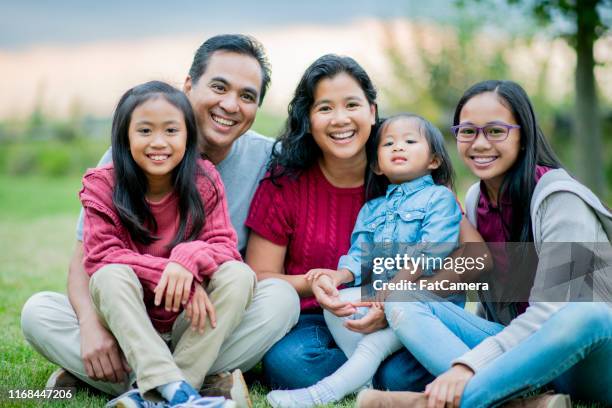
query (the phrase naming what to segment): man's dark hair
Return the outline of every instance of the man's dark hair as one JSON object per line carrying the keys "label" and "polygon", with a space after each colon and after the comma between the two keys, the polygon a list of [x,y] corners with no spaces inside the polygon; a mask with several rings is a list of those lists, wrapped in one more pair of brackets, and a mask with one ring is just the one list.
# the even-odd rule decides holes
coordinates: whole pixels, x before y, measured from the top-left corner
{"label": "man's dark hair", "polygon": [[252,57],[259,63],[262,73],[262,78],[261,89],[259,99],[259,105],[261,105],[270,83],[271,70],[269,62],[261,43],[252,37],[240,34],[224,34],[211,37],[204,42],[195,53],[189,72],[193,85],[197,82],[204,73],[210,58],[217,51],[223,51],[232,52]]}

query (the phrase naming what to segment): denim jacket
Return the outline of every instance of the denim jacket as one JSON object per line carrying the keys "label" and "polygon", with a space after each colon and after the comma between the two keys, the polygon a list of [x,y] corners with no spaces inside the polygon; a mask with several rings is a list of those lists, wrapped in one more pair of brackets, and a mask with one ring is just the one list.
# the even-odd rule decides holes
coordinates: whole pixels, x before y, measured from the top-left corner
{"label": "denim jacket", "polygon": [[[360,211],[351,238],[351,246],[347,255],[341,256],[337,269],[349,269],[355,277],[353,284],[358,287],[361,283],[361,265],[362,245],[377,243],[429,243],[434,245],[418,246],[419,254],[410,254],[415,257],[421,253],[429,257],[446,257],[457,244],[459,232],[459,225],[462,215],[454,194],[446,187],[435,184],[429,174],[401,184],[390,184],[385,195],[367,202]],[[435,245],[440,243],[450,243],[453,245]]]}

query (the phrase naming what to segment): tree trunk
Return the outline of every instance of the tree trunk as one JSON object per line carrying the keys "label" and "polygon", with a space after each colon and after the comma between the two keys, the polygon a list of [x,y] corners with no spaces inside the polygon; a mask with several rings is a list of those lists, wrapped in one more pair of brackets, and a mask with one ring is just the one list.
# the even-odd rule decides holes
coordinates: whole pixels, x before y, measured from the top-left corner
{"label": "tree trunk", "polygon": [[576,94],[574,138],[575,148],[577,154],[578,174],[582,181],[602,198],[605,188],[602,155],[601,124],[594,72],[595,63],[593,53],[594,42],[596,37],[595,30],[597,0],[578,0],[576,6],[576,18],[577,22],[576,45],[577,64],[575,74],[575,90]]}

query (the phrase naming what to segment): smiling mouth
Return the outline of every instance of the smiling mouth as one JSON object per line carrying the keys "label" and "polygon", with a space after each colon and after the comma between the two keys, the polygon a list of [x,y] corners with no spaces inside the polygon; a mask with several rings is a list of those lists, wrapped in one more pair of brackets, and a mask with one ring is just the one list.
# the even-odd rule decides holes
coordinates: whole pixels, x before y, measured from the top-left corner
{"label": "smiling mouth", "polygon": [[499,157],[497,156],[470,156],[470,159],[474,161],[477,164],[488,164],[494,161]]}
{"label": "smiling mouth", "polygon": [[349,139],[355,135],[355,131],[354,130],[349,130],[349,131],[330,133],[329,136],[334,140],[340,141]]}
{"label": "smiling mouth", "polygon": [[403,157],[395,157],[391,159],[392,164],[393,163],[403,163],[407,161],[407,159]]}
{"label": "smiling mouth", "polygon": [[214,122],[223,126],[232,126],[236,124],[238,122],[236,121],[231,120],[215,115],[216,114],[211,114],[211,117]]}
{"label": "smiling mouth", "polygon": [[169,154],[148,154],[147,157],[154,161],[163,161],[167,160],[170,156]]}

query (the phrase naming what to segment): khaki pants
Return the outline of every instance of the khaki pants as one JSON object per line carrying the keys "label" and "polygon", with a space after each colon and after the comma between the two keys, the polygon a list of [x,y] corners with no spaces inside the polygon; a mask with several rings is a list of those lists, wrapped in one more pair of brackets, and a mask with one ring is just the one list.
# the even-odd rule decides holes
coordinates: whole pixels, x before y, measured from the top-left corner
{"label": "khaki pants", "polygon": [[[140,284],[131,270],[122,266],[109,267],[108,280],[105,273],[96,278],[102,270],[97,272],[90,283],[92,296],[107,325],[120,327],[113,331],[134,372],[139,372],[138,384],[143,391],[170,381],[184,378],[197,388],[206,374],[213,374],[237,368],[247,371],[260,361],[266,351],[296,324],[299,314],[299,299],[295,291],[287,282],[277,279],[268,279],[258,283],[257,288],[250,304],[245,293],[252,289],[254,274],[245,264],[229,261],[216,272],[207,289],[210,297],[217,310],[217,328],[213,330],[208,323],[203,335],[187,329],[190,323],[181,314],[175,323],[172,332],[173,355],[147,319],[141,319],[137,325],[142,325],[142,321],[148,322],[148,334],[138,332],[132,329],[133,313],[128,314],[124,306],[119,307],[119,285],[115,276],[120,270],[122,292],[139,294],[129,298],[138,299],[143,309]],[[31,297],[24,306],[22,313],[22,329],[27,341],[39,352],[49,360],[63,367],[92,386],[110,394],[117,395],[129,388],[129,384],[115,384],[93,380],[86,375],[80,354],[80,332],[77,318],[66,296],[50,292],[41,292]],[[242,308],[243,318],[232,318],[232,310]],[[104,291],[110,299],[109,311],[105,311]],[[243,293],[241,298],[236,300],[238,292]]]}

